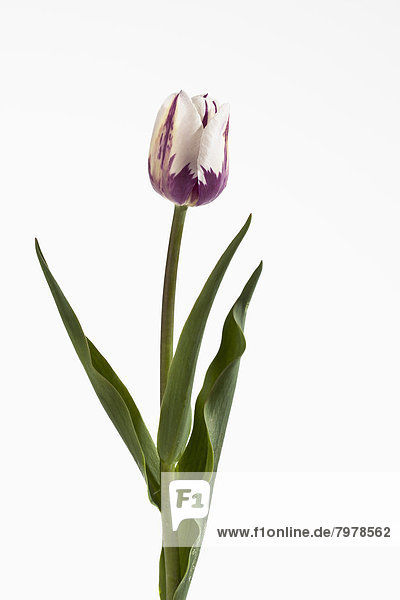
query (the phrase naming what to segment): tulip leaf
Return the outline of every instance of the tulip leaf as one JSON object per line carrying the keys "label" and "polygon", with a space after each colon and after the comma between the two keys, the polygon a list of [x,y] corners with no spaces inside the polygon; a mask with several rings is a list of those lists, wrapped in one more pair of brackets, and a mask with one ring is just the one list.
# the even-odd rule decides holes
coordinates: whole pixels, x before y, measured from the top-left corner
{"label": "tulip leaf", "polygon": [[177,466],[178,470],[184,472],[216,472],[218,465],[237,380],[240,361],[246,347],[245,337],[243,333],[247,309],[262,270],[261,262],[250,278],[225,320],[220,347],[205,376],[203,386],[196,401],[194,423],[190,439],[183,455]]}
{"label": "tulip leaf", "polygon": [[190,432],[191,424],[191,395],[196,365],[205,326],[216,294],[229,264],[249,227],[251,219],[251,214],[243,227],[222,255],[200,293],[184,326],[169,370],[168,379],[161,407],[160,420],[158,435],[158,449],[161,460],[167,465],[171,466],[175,464],[182,455]]}
{"label": "tulip leaf", "polygon": [[201,548],[198,546],[190,548],[181,548],[181,567],[182,579],[174,595],[173,600],[184,600],[186,599],[196,566]]}
{"label": "tulip leaf", "polygon": [[[224,324],[220,347],[206,374],[203,385],[196,402],[193,430],[186,448],[177,466],[177,470],[184,472],[216,472],[219,461],[237,379],[240,361],[247,345],[243,334],[247,309],[263,268],[261,262],[248,281],[239,297],[228,314]],[[182,579],[175,593],[173,600],[185,600],[187,595],[200,552],[200,547],[182,547],[180,551],[180,565]]]}
{"label": "tulip leaf", "polygon": [[159,459],[155,445],[143,421],[137,406],[126,388],[106,360],[89,339],[85,335],[75,314],[50,271],[36,239],[36,250],[39,261],[63,322],[78,356],[101,403],[132,455],[147,483],[150,501],[160,508],[160,466]]}
{"label": "tulip leaf", "polygon": [[[195,546],[191,548],[187,547],[179,548],[180,556],[181,580],[172,600],[185,600],[187,596],[197,562],[200,551],[200,547]],[[166,578],[164,556],[164,549],[162,548],[160,556],[159,571],[159,586],[160,600],[166,600]]]}

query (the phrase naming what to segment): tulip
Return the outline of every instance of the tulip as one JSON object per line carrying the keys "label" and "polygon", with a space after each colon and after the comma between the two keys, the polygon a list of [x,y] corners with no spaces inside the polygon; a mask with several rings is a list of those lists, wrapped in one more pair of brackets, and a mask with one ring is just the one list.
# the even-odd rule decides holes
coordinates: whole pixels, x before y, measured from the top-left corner
{"label": "tulip", "polygon": [[191,99],[185,92],[181,91],[168,97],[158,112],[151,140],[148,163],[149,175],[153,188],[160,194],[178,205],[196,206],[206,204],[215,199],[226,187],[228,175],[228,152],[229,104],[221,104],[207,94],[196,96]]}

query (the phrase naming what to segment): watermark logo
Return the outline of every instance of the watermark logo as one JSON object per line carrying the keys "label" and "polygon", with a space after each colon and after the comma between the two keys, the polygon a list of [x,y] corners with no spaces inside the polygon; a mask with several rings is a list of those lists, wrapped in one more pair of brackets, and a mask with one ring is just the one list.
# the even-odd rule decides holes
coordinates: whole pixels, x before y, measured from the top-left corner
{"label": "watermark logo", "polygon": [[176,480],[169,483],[169,495],[172,525],[172,531],[177,531],[180,523],[184,520],[189,519],[200,519],[206,517],[209,511],[210,497],[210,485],[208,481],[202,480]]}
{"label": "watermark logo", "polygon": [[209,512],[214,478],[214,473],[164,472],[162,476],[161,484],[161,510],[163,525],[163,546],[184,547],[200,546],[205,529]]}

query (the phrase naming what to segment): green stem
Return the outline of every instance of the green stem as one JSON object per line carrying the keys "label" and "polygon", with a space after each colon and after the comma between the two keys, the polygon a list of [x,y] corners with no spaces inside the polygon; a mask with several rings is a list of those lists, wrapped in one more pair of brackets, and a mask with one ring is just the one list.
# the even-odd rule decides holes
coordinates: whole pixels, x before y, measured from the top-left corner
{"label": "green stem", "polygon": [[[167,382],[168,374],[173,356],[173,343],[175,296],[178,264],[183,228],[188,207],[175,205],[170,235],[165,271],[162,305],[160,351],[160,404],[163,397]],[[172,600],[181,579],[180,566],[179,547],[164,547],[165,582],[166,592],[166,600]],[[174,471],[174,466],[161,463],[161,471]]]}
{"label": "green stem", "polygon": [[175,592],[181,580],[180,568],[180,564],[179,547],[164,547],[165,572],[165,576],[166,580],[165,582],[166,600],[173,600]]}
{"label": "green stem", "polygon": [[[164,554],[165,576],[165,600],[172,600],[181,580],[180,559],[179,548],[177,542],[177,546],[163,546]],[[172,526],[170,516],[163,514],[162,519],[163,527],[166,526],[169,537],[171,537],[171,530]],[[173,467],[169,466],[162,462],[161,467],[162,472],[173,471]]]}
{"label": "green stem", "polygon": [[171,229],[165,270],[163,294],[162,306],[161,329],[160,356],[160,404],[163,397],[167,381],[169,369],[173,356],[173,341],[174,319],[175,296],[178,262],[183,228],[187,210],[187,206],[180,206],[176,205],[174,211]]}

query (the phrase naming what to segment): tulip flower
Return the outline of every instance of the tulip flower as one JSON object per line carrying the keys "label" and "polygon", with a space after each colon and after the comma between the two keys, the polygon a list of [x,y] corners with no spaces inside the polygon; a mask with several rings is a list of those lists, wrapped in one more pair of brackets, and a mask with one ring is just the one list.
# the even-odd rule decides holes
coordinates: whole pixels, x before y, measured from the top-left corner
{"label": "tulip flower", "polygon": [[215,199],[226,187],[228,175],[228,154],[229,104],[220,104],[206,94],[191,98],[184,92],[168,96],[158,112],[151,141],[148,163],[149,174],[153,188],[160,194],[178,205],[196,206],[206,204]]}

